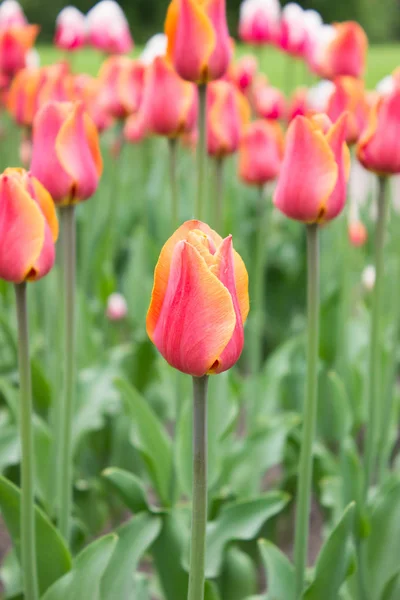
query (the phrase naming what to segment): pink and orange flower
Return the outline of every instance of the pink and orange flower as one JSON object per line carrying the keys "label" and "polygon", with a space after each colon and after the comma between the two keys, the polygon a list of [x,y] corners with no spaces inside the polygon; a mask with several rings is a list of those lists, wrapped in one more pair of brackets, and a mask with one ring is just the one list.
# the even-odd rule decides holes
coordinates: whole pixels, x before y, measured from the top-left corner
{"label": "pink and orange flower", "polygon": [[208,108],[207,113],[207,141],[209,154],[220,158],[233,153],[237,151],[243,129],[250,120],[251,114],[250,106],[246,98],[231,84],[225,81],[212,82],[208,88],[207,101]]}
{"label": "pink and orange flower", "polygon": [[244,130],[241,140],[239,150],[239,174],[242,180],[248,184],[261,186],[268,182],[273,181],[279,174],[282,164],[284,149],[284,136],[281,127],[274,121],[258,120],[248,124]]}

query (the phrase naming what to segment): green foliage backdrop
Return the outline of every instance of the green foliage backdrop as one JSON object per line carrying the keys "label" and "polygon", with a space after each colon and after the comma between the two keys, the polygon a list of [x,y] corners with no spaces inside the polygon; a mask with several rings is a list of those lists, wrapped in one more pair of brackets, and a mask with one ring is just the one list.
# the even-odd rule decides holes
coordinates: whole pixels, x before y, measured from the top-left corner
{"label": "green foliage backdrop", "polygon": [[[312,8],[318,10],[322,15],[326,22],[354,19],[360,22],[366,29],[371,41],[378,42],[384,42],[400,38],[400,0],[303,0],[299,3],[306,8]],[[124,9],[130,22],[135,40],[139,43],[143,43],[152,34],[162,29],[166,10],[168,4],[168,0],[120,0],[120,4]],[[52,40],[55,19],[58,13],[66,4],[65,0],[22,0],[22,4],[29,19],[42,25],[42,41]],[[227,0],[227,7],[231,33],[236,35],[239,7],[241,0]],[[85,12],[93,6],[95,0],[78,0],[72,3]]]}

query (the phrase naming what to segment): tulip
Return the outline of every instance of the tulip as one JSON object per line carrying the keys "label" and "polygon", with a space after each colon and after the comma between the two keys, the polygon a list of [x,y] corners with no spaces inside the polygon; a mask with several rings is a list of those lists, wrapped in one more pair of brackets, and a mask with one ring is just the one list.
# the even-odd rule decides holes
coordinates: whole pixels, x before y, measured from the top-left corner
{"label": "tulip", "polygon": [[388,175],[400,173],[400,146],[399,142],[400,134],[400,85],[389,94],[385,96],[378,97],[370,112],[368,124],[357,145],[357,155],[358,159],[365,168],[381,175]]}
{"label": "tulip", "polygon": [[38,96],[43,79],[43,72],[39,69],[22,69],[14,78],[11,85],[7,99],[7,107],[10,113],[18,125],[22,126],[31,127],[37,108]]}
{"label": "tulip", "polygon": [[309,113],[308,106],[308,89],[304,87],[300,87],[295,90],[292,96],[288,105],[287,114],[287,120],[289,123],[297,116],[305,116]]}
{"label": "tulip", "polygon": [[330,119],[334,122],[347,110],[348,114],[346,141],[350,144],[357,142],[367,123],[368,115],[369,111],[364,88],[364,83],[360,80],[347,76],[335,78],[334,83],[335,88],[329,98],[326,112]]}
{"label": "tulip", "polygon": [[208,144],[208,153],[215,157],[221,158],[237,151],[243,127],[250,121],[251,112],[250,107],[246,99],[241,93],[237,91],[233,85],[225,81],[218,81],[211,84],[208,89],[208,120],[207,120],[208,132],[207,138]]}
{"label": "tulip", "polygon": [[356,22],[349,21],[334,25],[334,37],[326,46],[320,58],[320,74],[329,79],[342,75],[346,75],[359,78],[363,76],[366,64],[366,57],[368,46],[368,39],[362,27]]}
{"label": "tulip", "polygon": [[122,294],[116,293],[112,293],[109,297],[107,301],[106,316],[111,321],[118,321],[122,320],[126,317],[128,312],[128,308],[126,300]]}
{"label": "tulip", "polygon": [[310,9],[304,11],[303,15],[303,19],[304,37],[302,50],[301,54],[308,63],[314,52],[315,44],[317,43],[318,37],[320,30],[323,25],[322,17],[320,15],[317,11]]}
{"label": "tulip", "polygon": [[162,33],[158,33],[151,37],[147,42],[140,56],[140,62],[145,65],[149,65],[159,56],[165,56],[167,52],[168,39],[166,35]]}
{"label": "tulip", "polygon": [[87,34],[88,42],[94,47],[103,52],[111,54],[121,54],[130,52],[133,47],[133,40],[129,29],[129,25],[121,8],[115,0],[101,0],[87,13]]}
{"label": "tulip", "polygon": [[73,6],[68,6],[63,8],[57,17],[56,22],[56,29],[54,41],[55,44],[58,48],[70,51],[76,50],[80,48],[85,44],[86,38],[86,19],[83,13]]}
{"label": "tulip", "polygon": [[323,113],[328,110],[329,100],[335,89],[333,82],[326,80],[322,80],[315,85],[308,89],[307,102],[308,108],[311,113]]}
{"label": "tulip", "polygon": [[292,2],[286,4],[282,11],[281,17],[279,34],[277,40],[277,44],[280,49],[294,56],[300,56],[304,46],[306,32],[304,26],[304,12],[300,5]]}
{"label": "tulip", "polygon": [[36,39],[39,32],[39,27],[35,25],[26,25],[18,26],[16,25],[9,28],[5,29],[0,26],[0,71],[11,77],[18,71],[26,66],[27,56]]}
{"label": "tulip", "polygon": [[124,119],[129,115],[137,112],[140,106],[142,100],[144,81],[145,69],[144,65],[137,61],[124,56],[111,56],[103,64],[99,72],[99,79],[101,87],[99,101],[102,108],[114,118],[119,119]]}
{"label": "tulip", "polygon": [[[142,103],[140,109],[141,116],[149,132],[154,134],[172,137],[176,137],[183,133],[191,130],[195,126],[197,117],[197,91],[194,85],[180,78],[165,57],[157,57],[149,67],[146,76]],[[158,91],[162,89],[162,95]]]}
{"label": "tulip", "polygon": [[360,221],[353,221],[349,223],[348,231],[350,244],[356,247],[363,246],[367,240],[368,236],[367,230],[364,224]]}
{"label": "tulip", "polygon": [[349,175],[350,157],[345,141],[347,126],[347,114],[343,114],[333,126],[327,115],[318,115],[309,119],[302,117],[298,117],[292,121],[287,133],[285,154],[273,202],[278,209],[290,218],[308,223],[320,223],[328,221],[336,217],[344,207],[346,196],[346,186]]}
{"label": "tulip", "polygon": [[24,12],[20,4],[15,0],[4,0],[0,5],[0,28],[21,27],[27,24],[27,20],[25,16]]}
{"label": "tulip", "polygon": [[268,84],[266,85],[261,83],[254,86],[253,97],[255,110],[258,116],[267,119],[275,119],[273,120],[281,119],[285,116],[286,110],[286,102],[285,97],[279,89]]}
{"label": "tulip", "polygon": [[241,258],[233,249],[231,236],[223,239],[205,224],[199,221],[188,221],[181,226],[166,243],[161,252],[155,271],[153,292],[146,322],[147,333],[167,362],[180,371],[198,377],[213,373],[220,373],[232,367],[239,358],[242,351],[244,339],[243,327],[249,311],[247,271]]}
{"label": "tulip", "polygon": [[275,41],[279,30],[280,5],[277,0],[244,0],[240,7],[239,30],[239,36],[244,42],[255,44],[267,44]]}
{"label": "tulip", "polygon": [[226,20],[225,0],[173,0],[169,6],[165,26],[165,32],[168,38],[167,55],[171,60],[177,73],[184,79],[201,84],[222,77],[228,69],[232,53],[232,46],[228,31]]}
{"label": "tulip", "polygon": [[53,202],[51,196],[37,179],[22,169],[7,169],[0,177],[0,278],[16,284],[39,279],[46,275],[51,269],[55,259],[55,245],[58,235],[58,223]]}
{"label": "tulip", "polygon": [[102,171],[102,161],[99,146],[98,133],[92,120],[85,111],[82,103],[62,103],[53,101],[48,103],[40,109],[35,119],[33,129],[33,147],[31,169],[33,175],[49,190],[56,204],[63,205],[70,205],[90,198],[96,191]]}
{"label": "tulip", "polygon": [[101,133],[112,125],[113,119],[101,102],[101,82],[95,78],[85,74],[81,74],[73,78],[74,96],[81,99],[85,107],[86,112],[89,114],[96,126],[97,130]]}
{"label": "tulip", "polygon": [[227,75],[227,79],[233,83],[241,92],[246,93],[252,86],[258,67],[257,59],[254,56],[250,55],[241,57],[238,61],[230,65]]}
{"label": "tulip", "polygon": [[275,179],[278,175],[282,164],[284,145],[284,139],[282,131],[279,125],[273,121],[267,121],[260,120],[250,123],[245,129],[240,143],[239,154],[239,174],[242,180],[248,184],[261,186],[266,183]]}
{"label": "tulip", "polygon": [[310,70],[321,77],[326,77],[326,76],[323,66],[323,61],[325,56],[326,50],[335,38],[336,36],[336,28],[331,25],[321,24],[315,30],[311,39],[309,38],[309,43],[305,42],[305,48],[307,52],[305,55]]}

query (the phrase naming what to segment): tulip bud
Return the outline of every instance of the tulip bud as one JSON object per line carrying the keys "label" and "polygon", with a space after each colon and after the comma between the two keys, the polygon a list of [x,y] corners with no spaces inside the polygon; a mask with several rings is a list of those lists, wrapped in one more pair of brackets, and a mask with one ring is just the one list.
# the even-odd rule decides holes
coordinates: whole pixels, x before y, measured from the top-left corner
{"label": "tulip bud", "polygon": [[219,373],[232,367],[239,358],[243,348],[244,338],[243,328],[249,309],[247,271],[241,258],[233,249],[231,236],[223,239],[205,224],[199,221],[188,221],[181,226],[166,243],[162,250],[155,270],[153,291],[146,324],[149,337],[169,364],[182,372],[199,377],[206,374]]}
{"label": "tulip bud", "polygon": [[230,65],[227,75],[227,79],[233,83],[241,92],[246,93],[252,85],[256,74],[258,65],[255,56],[242,56],[238,61]]}
{"label": "tulip bud", "polygon": [[240,6],[239,31],[239,37],[245,42],[253,44],[265,44],[275,42],[279,28],[280,6],[278,0],[244,0]]}
{"label": "tulip bud", "polygon": [[168,39],[166,35],[162,33],[158,33],[151,37],[147,42],[140,56],[140,62],[147,66],[151,64],[157,56],[165,56],[167,52]]}
{"label": "tulip bud", "polygon": [[232,46],[227,27],[226,18],[225,0],[211,0],[205,3],[200,0],[172,0],[168,10],[165,26],[165,32],[168,38],[167,55],[172,62],[177,73],[184,79],[201,84],[222,77],[228,69],[232,53]]}
{"label": "tulip bud", "polygon": [[39,32],[39,27],[35,25],[22,25],[20,26],[13,26],[8,29],[0,27],[0,71],[11,77],[18,71],[26,66],[27,56],[33,45]]}
{"label": "tulip bud", "polygon": [[355,143],[365,128],[367,123],[369,109],[367,101],[363,82],[355,78],[346,76],[335,78],[334,83],[335,88],[329,98],[326,113],[334,123],[344,112],[348,111],[346,141],[350,144]]}
{"label": "tulip bud", "polygon": [[73,204],[90,198],[96,191],[102,171],[102,161],[99,145],[98,132],[92,120],[85,111],[82,103],[50,102],[40,109],[34,121],[33,132],[33,147],[31,169],[32,174],[48,189],[56,203],[62,205]]}
{"label": "tulip bud", "polygon": [[400,173],[400,84],[389,94],[385,96],[381,96],[377,98],[370,112],[368,125],[364,132],[361,136],[357,146],[357,155],[358,159],[365,168],[381,175],[388,175]]}
{"label": "tulip bud", "polygon": [[250,120],[251,113],[249,104],[246,99],[241,93],[237,91],[233,85],[225,81],[217,81],[209,85],[207,97],[207,131],[208,153],[213,156],[222,157],[237,151],[239,144],[241,133],[244,127]]}
{"label": "tulip bud", "polygon": [[113,0],[101,0],[87,13],[87,34],[89,43],[94,47],[103,52],[111,54],[121,54],[130,52],[133,47],[133,41],[125,15],[118,3]]}
{"label": "tulip bud", "polygon": [[138,61],[125,56],[110,56],[102,65],[99,72],[99,78],[100,86],[98,102],[105,112],[114,118],[119,119],[124,119],[129,115],[137,112],[141,104],[143,93],[145,74],[145,68],[143,64]]}
{"label": "tulip bud", "polygon": [[287,132],[284,158],[273,200],[276,207],[288,217],[297,220],[307,223],[319,223],[331,220],[341,212],[345,204],[347,183],[349,177],[350,163],[350,155],[345,140],[347,124],[347,114],[343,114],[333,126],[327,115],[317,115],[309,119],[300,116],[293,120]]}
{"label": "tulip bud", "polygon": [[56,29],[54,41],[55,44],[58,48],[70,51],[79,49],[85,44],[86,38],[86,19],[83,13],[73,6],[66,6],[61,11],[57,17],[56,22]]}
{"label": "tulip bud", "polygon": [[4,0],[0,5],[0,28],[20,27],[27,24],[27,20],[25,16],[24,12],[20,4],[15,0]]}
{"label": "tulip bud", "polygon": [[368,235],[367,230],[365,226],[362,222],[358,221],[354,221],[349,223],[348,234],[349,232],[349,240],[352,245],[356,247],[363,246],[367,240]]}
{"label": "tulip bud", "polygon": [[127,316],[128,310],[127,302],[122,294],[118,293],[114,293],[109,296],[107,301],[106,316],[111,321],[119,321],[123,319]]}
{"label": "tulip bud", "polygon": [[279,89],[267,84],[259,84],[255,86],[253,96],[255,110],[258,116],[267,119],[282,119],[286,112],[286,101],[283,94]]}
{"label": "tulip bud", "polygon": [[290,2],[283,7],[280,24],[280,29],[277,41],[277,46],[284,51],[294,56],[300,56],[302,51],[305,39],[306,33],[304,26],[304,12],[301,6],[292,2]]}
{"label": "tulip bud", "polygon": [[284,137],[280,127],[275,121],[270,121],[258,120],[251,123],[245,128],[240,142],[239,155],[239,173],[242,180],[248,184],[253,185],[262,185],[273,180],[278,176],[282,163],[284,147]]}
{"label": "tulip bud", "polygon": [[366,64],[366,57],[368,46],[368,39],[362,27],[357,22],[347,21],[349,22],[338,23],[334,25],[334,33],[333,38],[330,42],[326,44],[319,57],[319,66],[318,70],[320,75],[328,79],[332,79],[337,76],[346,75],[359,78],[363,76]]}
{"label": "tulip bud", "polygon": [[31,281],[39,279],[48,273],[54,264],[55,256],[55,242],[58,236],[58,223],[54,205],[51,196],[43,186],[29,173],[21,169],[7,169],[0,177],[0,279],[17,284],[26,281]]}
{"label": "tulip bud", "polygon": [[308,112],[308,89],[304,87],[300,87],[295,90],[290,100],[287,111],[287,120],[289,123],[297,116],[306,116]]}

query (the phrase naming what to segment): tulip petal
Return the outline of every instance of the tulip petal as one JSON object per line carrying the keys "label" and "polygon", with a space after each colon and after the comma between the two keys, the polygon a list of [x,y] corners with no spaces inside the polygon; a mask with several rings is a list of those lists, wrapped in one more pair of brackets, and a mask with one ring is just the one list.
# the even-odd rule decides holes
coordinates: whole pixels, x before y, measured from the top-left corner
{"label": "tulip petal", "polygon": [[102,169],[102,161],[99,147],[98,132],[90,117],[84,111],[83,103],[77,103],[75,108],[62,125],[56,140],[56,153],[64,170],[71,178],[73,182],[71,193],[71,198],[67,198],[65,202],[84,200],[91,197],[97,188]]}
{"label": "tulip petal", "polygon": [[338,168],[332,151],[322,132],[317,130],[315,125],[306,118],[298,116],[292,122],[288,130],[286,140],[286,149],[280,175],[274,197],[273,202],[278,209],[290,218],[308,223],[318,222],[323,219],[326,208],[326,202],[334,190],[338,176]]}
{"label": "tulip petal", "polygon": [[345,142],[348,125],[348,112],[342,114],[335,124],[330,129],[326,137],[330,147],[333,151],[338,168],[338,176],[334,190],[325,204],[325,208],[323,220],[330,220],[334,218],[340,213],[344,206],[347,194],[347,184],[350,172],[349,169],[350,164],[348,147]]}
{"label": "tulip petal", "polygon": [[59,225],[54,203],[52,197],[43,185],[34,177],[30,176],[31,183],[34,192],[32,196],[38,204],[45,218],[51,232],[51,235],[53,242],[57,242],[59,231]]}
{"label": "tulip petal", "polygon": [[0,278],[15,283],[20,283],[26,279],[37,276],[38,263],[45,241],[45,220],[38,206],[19,182],[11,176],[3,175],[0,179]]}
{"label": "tulip petal", "polygon": [[175,246],[172,256],[167,288],[161,312],[152,339],[164,358],[174,367],[193,376],[202,376],[210,371],[225,349],[235,329],[236,318],[231,296],[227,289],[210,270],[196,249],[183,240]]}
{"label": "tulip petal", "polygon": [[229,65],[233,52],[233,46],[229,35],[226,18],[226,11],[225,0],[206,0],[203,5],[212,25],[214,34],[214,47],[208,62],[207,69],[208,79],[216,80],[224,75]]}
{"label": "tulip petal", "polygon": [[225,238],[215,254],[216,264],[210,268],[213,272],[228,290],[231,296],[235,312],[236,320],[235,328],[233,334],[221,355],[214,364],[210,372],[217,374],[229,369],[236,363],[242,353],[244,341],[244,333],[242,317],[238,297],[237,284],[235,274],[234,256],[232,242],[232,236]]}

